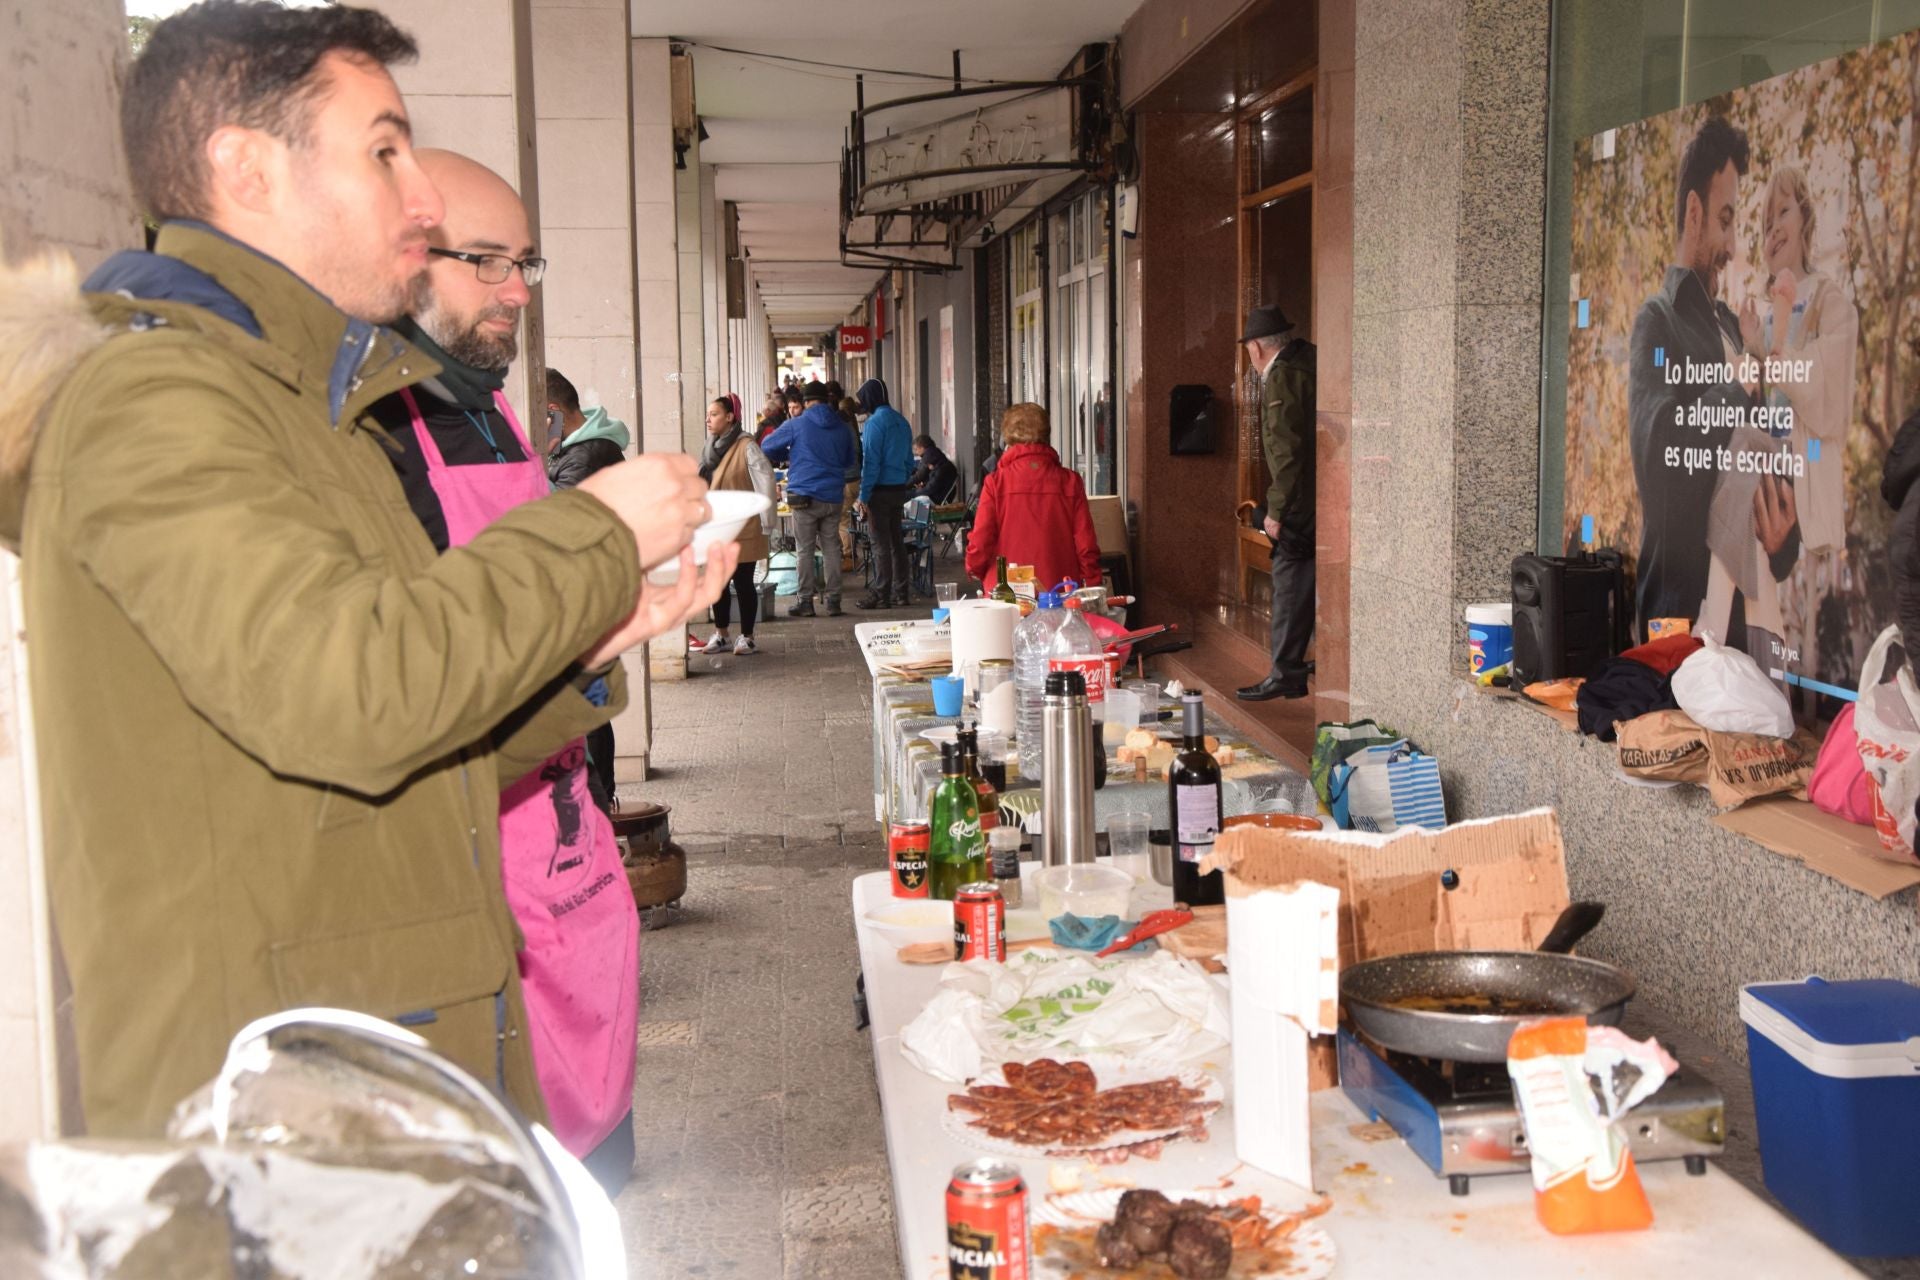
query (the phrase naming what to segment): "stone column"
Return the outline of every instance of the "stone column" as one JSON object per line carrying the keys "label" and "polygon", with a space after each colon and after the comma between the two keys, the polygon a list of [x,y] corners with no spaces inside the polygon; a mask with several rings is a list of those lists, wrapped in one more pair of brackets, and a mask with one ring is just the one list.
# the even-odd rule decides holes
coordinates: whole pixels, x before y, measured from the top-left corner
{"label": "stone column", "polygon": [[703,400],[739,390],[732,372],[727,307],[724,205],[716,196],[716,167],[704,164],[700,166],[699,189],[702,312],[703,316],[703,355],[706,378]]}
{"label": "stone column", "polygon": [[637,356],[630,117],[629,10],[623,0],[533,0],[532,18],[542,249],[550,266],[542,289],[547,364],[565,373],[588,403],[602,407],[638,434]]}
{"label": "stone column", "polygon": [[[681,446],[690,453],[704,448],[706,395],[708,368],[702,249],[703,242],[702,185],[698,140],[690,139],[681,159],[681,166],[674,171],[677,295],[680,357]],[[710,175],[706,182],[710,191],[712,180]]]}
{"label": "stone column", "polygon": [[[9,89],[0,102],[0,250],[13,260],[46,248],[69,253],[84,273],[114,251],[141,245],[140,223],[130,197],[118,130],[119,86],[127,64],[128,36],[120,0],[77,0],[54,6],[30,0],[0,0],[0,66]],[[54,959],[38,819],[38,789],[19,607],[19,560],[0,554],[0,1143],[53,1137],[61,1131],[61,1111],[78,1120],[78,1079],[61,1030],[70,1017],[70,993]]]}
{"label": "stone column", "polygon": [[1437,751],[1441,719],[1465,650],[1461,611],[1472,600],[1506,598],[1508,562],[1536,540],[1548,0],[1356,0],[1354,129],[1355,133],[1351,487],[1351,682],[1355,714],[1378,714]]}
{"label": "stone column", "polygon": [[[666,39],[648,38],[631,41],[633,225],[639,352],[639,447],[649,452],[685,451],[682,354],[680,229],[673,132],[671,48]],[[685,642],[677,632],[648,646],[648,669],[652,680],[677,680],[686,678]],[[630,715],[615,722],[616,739]]]}
{"label": "stone column", "polygon": [[[637,452],[642,431],[637,371],[639,340],[635,287],[630,14],[625,0],[533,0],[531,16],[541,210],[541,245],[550,267],[541,291],[546,327],[545,361],[572,380],[585,406],[597,405],[628,425],[633,437],[628,452]],[[615,720],[616,780],[645,780],[651,727],[647,648],[642,645],[623,657],[629,684],[629,707]]]}
{"label": "stone column", "polygon": [[680,382],[679,270],[669,41],[649,38],[631,41],[632,127],[634,256],[637,282],[639,349],[639,402],[644,421],[641,448],[657,452],[683,449]]}
{"label": "stone column", "polygon": [[[393,67],[395,80],[406,99],[416,145],[455,151],[491,168],[509,182],[525,201],[536,244],[541,242],[540,207],[530,0],[387,0],[379,7],[418,42],[420,57],[416,64]],[[542,291],[536,289],[522,319],[521,356],[509,373],[506,389],[509,400],[538,447],[544,443],[544,335]]]}

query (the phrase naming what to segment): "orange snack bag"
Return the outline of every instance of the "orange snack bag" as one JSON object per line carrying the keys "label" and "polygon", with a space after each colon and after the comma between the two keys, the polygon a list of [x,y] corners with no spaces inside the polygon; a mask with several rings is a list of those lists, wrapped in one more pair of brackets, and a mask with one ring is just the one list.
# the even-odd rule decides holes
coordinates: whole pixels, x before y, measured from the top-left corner
{"label": "orange snack bag", "polygon": [[[1569,1234],[1646,1229],[1654,1217],[1626,1142],[1614,1125],[1630,1108],[1657,1090],[1678,1066],[1654,1041],[1636,1042],[1613,1028],[1590,1028],[1581,1018],[1556,1018],[1523,1022],[1508,1042],[1508,1065],[1529,1143],[1537,1218],[1551,1233]],[[1637,1071],[1615,1069],[1629,1062]],[[1615,1082],[1630,1081],[1623,1091]]]}

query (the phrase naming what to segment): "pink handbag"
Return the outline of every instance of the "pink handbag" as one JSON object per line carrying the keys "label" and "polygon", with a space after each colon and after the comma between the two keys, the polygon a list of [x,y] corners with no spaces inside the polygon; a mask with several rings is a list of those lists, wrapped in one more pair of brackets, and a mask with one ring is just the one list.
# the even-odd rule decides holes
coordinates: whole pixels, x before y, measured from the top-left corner
{"label": "pink handbag", "polygon": [[1864,768],[1858,747],[1854,705],[1849,703],[1832,724],[1818,755],[1808,790],[1809,799],[1821,810],[1860,825],[1874,825],[1872,783]]}

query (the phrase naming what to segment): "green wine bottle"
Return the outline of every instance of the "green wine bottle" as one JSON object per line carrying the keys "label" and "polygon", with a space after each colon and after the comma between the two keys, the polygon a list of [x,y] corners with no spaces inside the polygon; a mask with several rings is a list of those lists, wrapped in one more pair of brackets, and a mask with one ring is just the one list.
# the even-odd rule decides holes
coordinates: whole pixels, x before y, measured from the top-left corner
{"label": "green wine bottle", "polygon": [[941,745],[942,777],[932,796],[930,819],[929,874],[930,894],[934,899],[953,900],[962,885],[991,878],[985,834],[982,830],[977,793],[965,773],[962,754],[957,743]]}
{"label": "green wine bottle", "polygon": [[996,586],[992,594],[993,599],[1007,603],[1017,603],[1018,598],[1008,580],[1009,567],[1007,557],[1002,555],[997,558],[996,573]]}

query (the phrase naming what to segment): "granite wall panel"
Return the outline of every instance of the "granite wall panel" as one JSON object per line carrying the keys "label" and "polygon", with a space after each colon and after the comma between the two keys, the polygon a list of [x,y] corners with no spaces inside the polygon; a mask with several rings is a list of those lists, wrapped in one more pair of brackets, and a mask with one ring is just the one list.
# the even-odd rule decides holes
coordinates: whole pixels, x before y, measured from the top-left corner
{"label": "granite wall panel", "polygon": [[1608,921],[1582,950],[1635,971],[1645,997],[1745,1061],[1736,1000],[1741,983],[1768,979],[1892,975],[1920,981],[1920,925],[1911,891],[1880,903],[1715,826],[1703,792],[1630,789],[1618,780],[1614,748],[1576,735],[1527,707],[1479,692],[1464,680],[1463,604],[1505,596],[1509,558],[1533,545],[1538,495],[1540,320],[1545,194],[1546,0],[1359,0],[1356,13],[1351,581],[1351,716],[1376,716],[1439,756],[1454,819],[1550,805],[1561,813],[1573,893],[1609,903]]}

